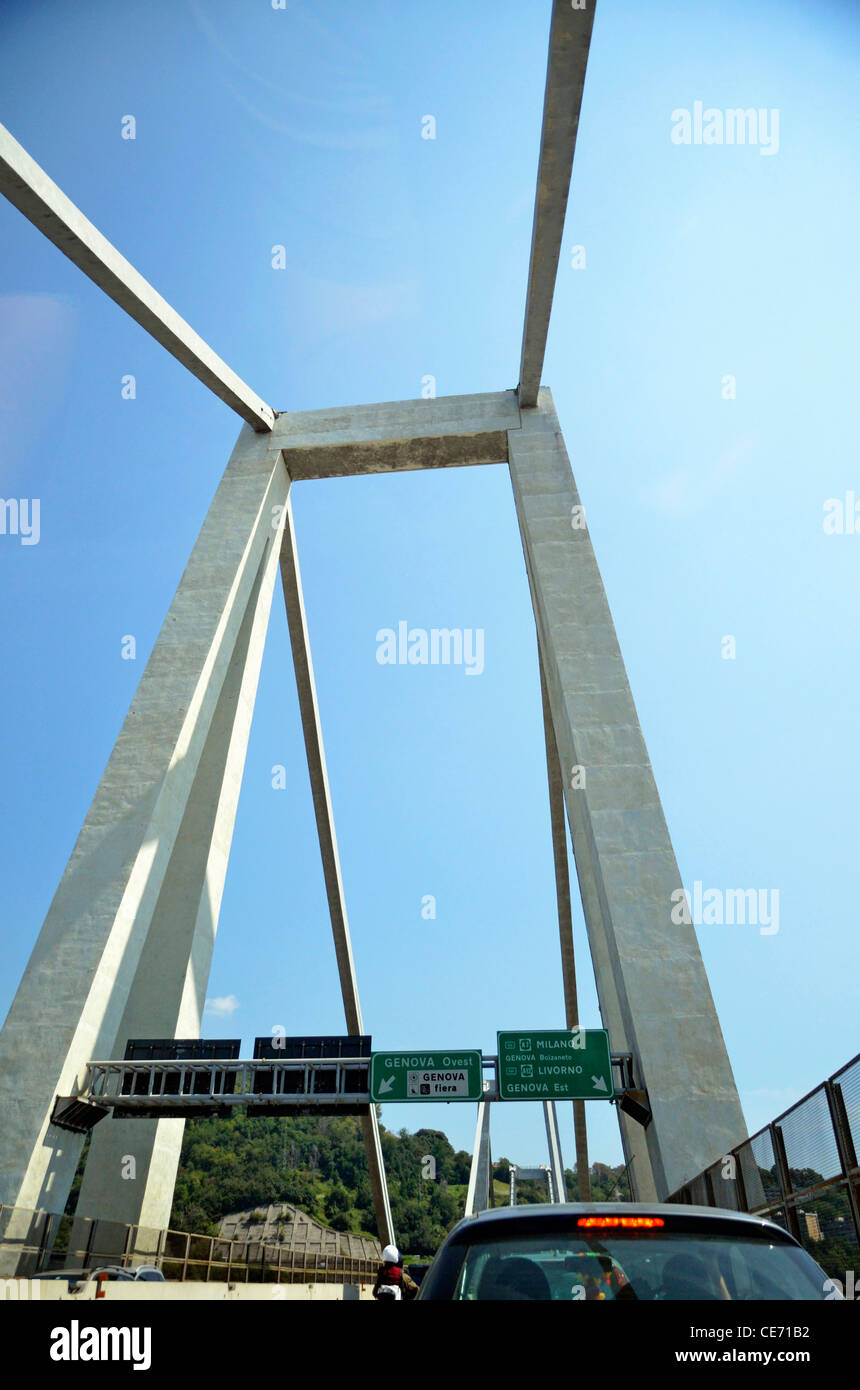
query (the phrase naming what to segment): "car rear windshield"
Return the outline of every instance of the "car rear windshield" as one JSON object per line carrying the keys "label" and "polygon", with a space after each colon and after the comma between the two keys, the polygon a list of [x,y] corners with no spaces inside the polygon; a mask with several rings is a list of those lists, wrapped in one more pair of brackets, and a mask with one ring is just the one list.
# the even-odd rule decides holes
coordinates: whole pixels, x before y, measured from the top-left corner
{"label": "car rear windshield", "polygon": [[515,1235],[448,1249],[452,1261],[447,1270],[454,1300],[539,1300],[544,1301],[667,1300],[728,1301],[825,1299],[824,1275],[801,1247],[753,1234],[655,1231],[566,1231],[557,1234]]}

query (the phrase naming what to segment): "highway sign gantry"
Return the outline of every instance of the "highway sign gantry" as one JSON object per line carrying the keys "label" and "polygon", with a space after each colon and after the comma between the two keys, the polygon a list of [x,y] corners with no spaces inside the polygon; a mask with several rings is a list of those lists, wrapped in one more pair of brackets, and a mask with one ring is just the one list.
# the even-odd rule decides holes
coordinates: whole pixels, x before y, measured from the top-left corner
{"label": "highway sign gantry", "polygon": [[483,1097],[482,1050],[421,1051],[417,1049],[410,1052],[380,1052],[371,1054],[370,1094],[373,1101],[383,1102],[444,1101],[479,1100]]}
{"label": "highway sign gantry", "polygon": [[615,1093],[607,1031],[599,1029],[575,1029],[571,1030],[543,1030],[499,1031],[498,1036],[499,1095],[502,1100],[612,1099]]}

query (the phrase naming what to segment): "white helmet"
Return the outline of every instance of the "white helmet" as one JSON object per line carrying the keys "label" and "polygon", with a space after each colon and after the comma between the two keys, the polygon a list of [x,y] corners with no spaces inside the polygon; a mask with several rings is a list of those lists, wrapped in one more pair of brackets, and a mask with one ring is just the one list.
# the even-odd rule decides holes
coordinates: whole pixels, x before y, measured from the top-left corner
{"label": "white helmet", "polygon": [[383,1263],[396,1265],[400,1263],[400,1255],[396,1246],[392,1245],[388,1245],[383,1249],[382,1256]]}

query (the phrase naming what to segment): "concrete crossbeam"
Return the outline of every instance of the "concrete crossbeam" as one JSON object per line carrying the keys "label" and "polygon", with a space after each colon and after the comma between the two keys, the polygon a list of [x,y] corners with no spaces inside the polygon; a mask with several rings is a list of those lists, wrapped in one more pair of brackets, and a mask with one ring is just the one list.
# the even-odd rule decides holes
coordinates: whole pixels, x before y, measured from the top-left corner
{"label": "concrete crossbeam", "polygon": [[664,1197],[746,1136],[742,1111],[694,929],[671,922],[672,898],[681,880],[588,531],[574,524],[580,503],[549,391],[541,390],[538,410],[522,412],[522,430],[509,436],[510,467],[558,753],[564,770],[584,769],[565,778],[565,796],[601,1008],[613,1051],[632,1051],[637,1075],[648,1092],[653,1119],[647,1129],[621,1124],[627,1155],[635,1142],[640,1169],[632,1165],[638,1199]]}
{"label": "concrete crossbeam", "polygon": [[0,192],[101,289],[171,353],[183,365],[258,432],[270,431],[275,419],[274,411],[241,380],[188,324],[90,222],[2,125],[0,125]]}
{"label": "concrete crossbeam", "polygon": [[378,406],[359,406],[285,414],[278,417],[271,438],[283,447],[291,480],[507,462],[507,432],[521,427],[516,392],[506,392],[383,403]]}
{"label": "concrete crossbeam", "polygon": [[586,8],[574,8],[568,0],[553,0],[545,95],[519,381],[519,404],[524,407],[534,407],[537,402],[562,239],[596,0],[586,0]]}
{"label": "concrete crossbeam", "polygon": [[315,447],[361,443],[377,440],[423,438],[448,434],[471,434],[519,428],[520,422],[517,395],[513,390],[498,392],[436,397],[330,408],[281,414],[275,422],[272,438],[284,448]]}
{"label": "concrete crossbeam", "polygon": [[433,437],[357,442],[347,448],[341,445],[285,449],[285,458],[290,476],[293,481],[310,479],[499,463],[507,462],[507,434],[503,429],[486,433],[467,435],[449,434]]}

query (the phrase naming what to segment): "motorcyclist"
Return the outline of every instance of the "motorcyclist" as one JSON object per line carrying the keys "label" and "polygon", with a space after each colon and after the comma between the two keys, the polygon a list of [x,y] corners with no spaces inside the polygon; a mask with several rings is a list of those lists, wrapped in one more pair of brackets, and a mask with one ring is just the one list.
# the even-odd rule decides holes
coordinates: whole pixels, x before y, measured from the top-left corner
{"label": "motorcyclist", "polygon": [[382,1252],[382,1262],[378,1270],[372,1296],[383,1301],[407,1299],[414,1299],[418,1292],[418,1286],[404,1270],[401,1254],[395,1245],[387,1245]]}

